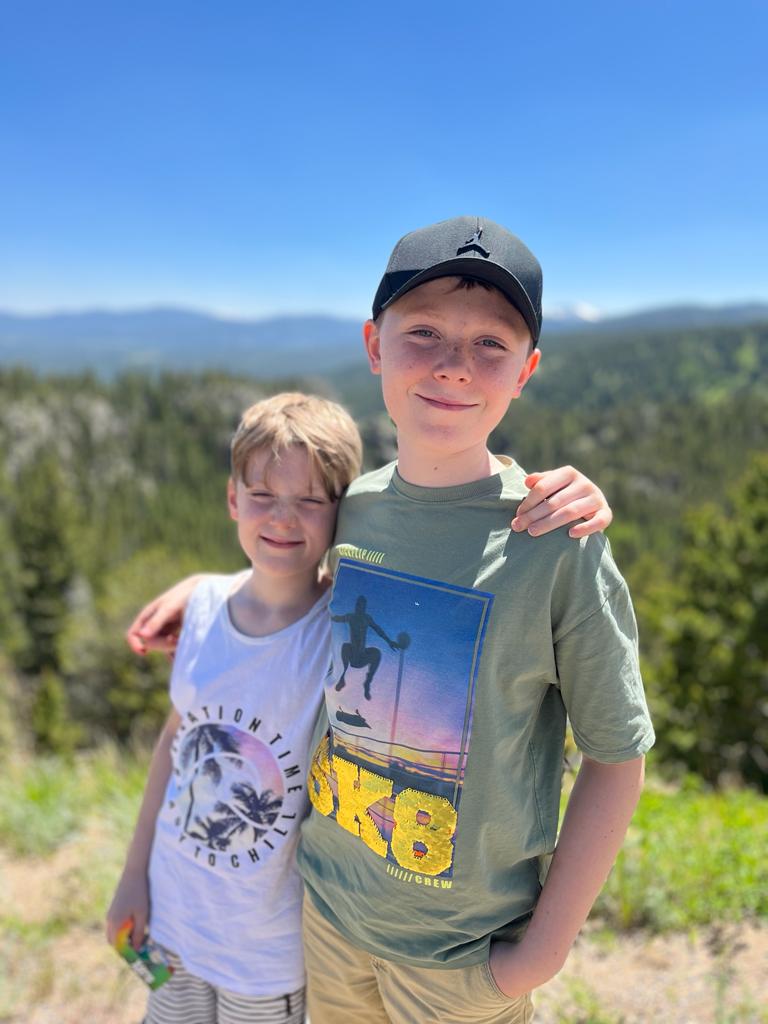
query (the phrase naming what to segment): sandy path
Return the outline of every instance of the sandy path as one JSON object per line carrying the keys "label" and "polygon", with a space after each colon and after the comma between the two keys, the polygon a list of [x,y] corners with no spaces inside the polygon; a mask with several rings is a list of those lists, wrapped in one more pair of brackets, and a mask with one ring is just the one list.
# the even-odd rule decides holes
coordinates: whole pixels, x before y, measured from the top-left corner
{"label": "sandy path", "polygon": [[597,940],[581,940],[575,948],[564,971],[540,993],[537,999],[537,1021],[543,1024],[565,1021],[582,1024],[656,1024],[761,1024],[768,1021],[768,928],[746,926],[709,930],[691,936],[677,934],[653,937],[643,934],[618,937],[609,945]]}

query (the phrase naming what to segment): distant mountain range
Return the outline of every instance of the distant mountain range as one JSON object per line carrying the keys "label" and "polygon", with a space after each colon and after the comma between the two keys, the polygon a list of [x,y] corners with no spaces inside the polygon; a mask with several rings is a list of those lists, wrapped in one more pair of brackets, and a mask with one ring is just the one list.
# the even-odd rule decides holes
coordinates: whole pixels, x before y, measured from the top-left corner
{"label": "distant mountain range", "polygon": [[92,311],[41,316],[22,316],[0,313],[0,365],[26,365],[45,372],[74,372],[89,369],[103,376],[126,370],[169,370],[192,371],[208,368],[234,370],[259,376],[282,376],[333,369],[360,359],[360,324],[354,320],[323,316],[289,316],[249,321],[235,321],[180,309],[159,308],[127,312]]}
{"label": "distant mountain range", "polygon": [[690,304],[682,304],[641,310],[619,316],[605,317],[590,314],[585,316],[577,308],[573,311],[563,311],[545,316],[543,334],[565,334],[577,331],[593,333],[621,333],[625,331],[673,329],[718,326],[739,326],[747,323],[768,322],[768,303],[745,302],[743,303],[717,306]]}
{"label": "distant mountain range", "polygon": [[[261,376],[287,376],[325,373],[362,361],[363,353],[359,320],[313,315],[276,317],[258,320],[230,320],[180,309],[158,308],[128,312],[91,311],[40,316],[23,316],[0,312],[0,366],[24,365],[41,372],[65,373],[89,370],[106,377],[125,370],[184,370],[220,369]],[[755,302],[724,306],[683,305],[644,310],[624,316],[598,319],[591,313],[562,311],[545,318],[543,336],[548,344],[567,345],[568,337],[580,333],[620,336],[629,332],[733,325],[768,321],[768,304]]]}

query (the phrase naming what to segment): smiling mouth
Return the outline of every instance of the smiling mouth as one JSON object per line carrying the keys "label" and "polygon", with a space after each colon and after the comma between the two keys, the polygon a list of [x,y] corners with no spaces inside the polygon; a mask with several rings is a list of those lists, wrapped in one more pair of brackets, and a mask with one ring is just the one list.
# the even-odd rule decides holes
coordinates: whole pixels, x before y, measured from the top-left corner
{"label": "smiling mouth", "polygon": [[457,412],[470,409],[475,408],[476,403],[465,403],[442,399],[433,398],[423,395],[417,393],[417,397],[433,408]]}
{"label": "smiling mouth", "polygon": [[278,549],[289,549],[301,546],[303,542],[299,541],[278,540],[262,535],[261,536],[261,540],[265,542],[268,546]]}

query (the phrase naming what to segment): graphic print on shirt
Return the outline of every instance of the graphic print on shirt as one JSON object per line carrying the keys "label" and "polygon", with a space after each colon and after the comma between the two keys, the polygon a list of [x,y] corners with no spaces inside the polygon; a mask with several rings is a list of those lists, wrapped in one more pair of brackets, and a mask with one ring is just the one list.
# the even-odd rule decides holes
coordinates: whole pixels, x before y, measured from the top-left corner
{"label": "graphic print on shirt", "polygon": [[244,875],[252,873],[288,833],[291,823],[302,816],[304,798],[303,769],[279,732],[266,733],[260,718],[241,708],[216,704],[203,706],[185,713],[171,749],[173,768],[162,813],[166,823],[176,833],[180,847],[189,857],[215,871]]}
{"label": "graphic print on shirt", "polygon": [[470,739],[477,673],[493,595],[342,558],[338,565],[331,604],[333,669],[324,686],[332,736],[316,750],[310,777],[310,799],[317,810],[364,841],[368,847],[394,865],[429,876],[452,877],[454,841]]}

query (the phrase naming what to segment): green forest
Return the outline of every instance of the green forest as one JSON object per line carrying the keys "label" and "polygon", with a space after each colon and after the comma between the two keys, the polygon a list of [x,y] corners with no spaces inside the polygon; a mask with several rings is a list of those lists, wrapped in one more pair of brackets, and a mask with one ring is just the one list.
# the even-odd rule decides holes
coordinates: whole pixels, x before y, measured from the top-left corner
{"label": "green forest", "polygon": [[[179,576],[198,569],[229,571],[243,564],[225,506],[229,438],[242,409],[262,396],[287,387],[324,392],[344,401],[360,422],[369,468],[395,457],[394,433],[381,404],[377,380],[358,366],[322,378],[262,380],[227,373],[124,375],[105,382],[93,376],[42,376],[23,369],[0,371],[0,737],[2,748],[65,754],[111,741],[145,744],[152,740],[167,707],[167,662],[162,658],[136,659],[124,644],[123,632],[142,603]],[[644,673],[659,741],[651,758],[657,772],[677,778],[693,774],[715,788],[741,783],[768,793],[768,325],[573,338],[544,353],[541,371],[501,424],[492,445],[532,471],[572,462],[600,484],[615,509],[610,543],[632,590],[639,620]]]}

